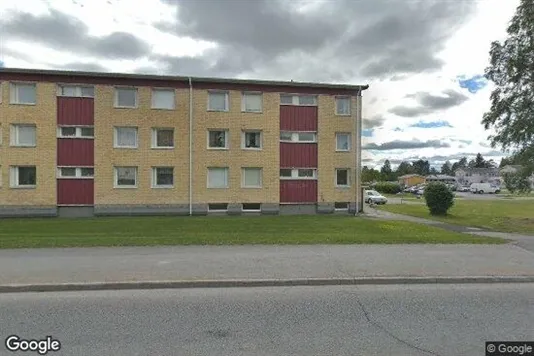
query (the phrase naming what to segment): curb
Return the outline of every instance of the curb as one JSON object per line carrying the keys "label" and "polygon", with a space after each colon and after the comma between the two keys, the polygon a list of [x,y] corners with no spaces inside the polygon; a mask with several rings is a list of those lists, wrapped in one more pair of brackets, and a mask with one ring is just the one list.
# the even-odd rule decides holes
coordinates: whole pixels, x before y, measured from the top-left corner
{"label": "curb", "polygon": [[129,282],[100,282],[78,283],[46,284],[8,284],[0,285],[0,293],[43,292],[78,291],[132,290],[165,289],[206,288],[262,287],[312,286],[364,285],[427,284],[477,284],[500,283],[534,283],[534,276],[459,276],[455,277],[369,277],[347,278],[316,278],[294,279],[264,279],[242,280],[193,280]]}

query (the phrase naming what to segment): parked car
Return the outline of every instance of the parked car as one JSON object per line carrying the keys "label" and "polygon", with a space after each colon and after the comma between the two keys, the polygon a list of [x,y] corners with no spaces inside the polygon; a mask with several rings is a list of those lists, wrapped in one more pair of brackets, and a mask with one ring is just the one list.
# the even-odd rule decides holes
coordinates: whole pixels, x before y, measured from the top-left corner
{"label": "parked car", "polygon": [[473,193],[478,194],[483,194],[487,193],[492,194],[498,193],[500,192],[500,188],[495,185],[489,184],[491,183],[472,183],[470,187],[470,191]]}
{"label": "parked car", "polygon": [[470,191],[470,187],[468,186],[462,186],[458,188],[458,191],[461,192],[468,192]]}
{"label": "parked car", "polygon": [[369,204],[373,203],[376,204],[386,204],[388,199],[376,191],[374,190],[365,190],[364,194],[365,196],[364,201]]}

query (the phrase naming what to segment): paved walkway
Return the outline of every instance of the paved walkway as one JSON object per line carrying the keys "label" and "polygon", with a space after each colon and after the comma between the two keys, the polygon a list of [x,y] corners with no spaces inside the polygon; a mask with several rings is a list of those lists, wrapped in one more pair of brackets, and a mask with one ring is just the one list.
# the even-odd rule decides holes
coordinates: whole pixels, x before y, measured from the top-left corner
{"label": "paved walkway", "polygon": [[0,250],[0,284],[33,284],[150,281],[172,280],[273,279],[326,278],[395,277],[452,277],[475,276],[534,276],[534,254],[511,244],[499,245],[322,245],[300,246],[184,246],[162,247],[94,248],[76,248]]}
{"label": "paved walkway", "polygon": [[484,229],[451,224],[439,221],[399,214],[389,212],[372,208],[367,205],[364,208],[365,216],[369,218],[392,220],[398,220],[414,222],[434,226],[451,231],[475,235],[495,237],[501,238],[513,241],[514,243],[522,248],[534,253],[534,235],[524,235],[512,233],[508,233],[489,231]]}

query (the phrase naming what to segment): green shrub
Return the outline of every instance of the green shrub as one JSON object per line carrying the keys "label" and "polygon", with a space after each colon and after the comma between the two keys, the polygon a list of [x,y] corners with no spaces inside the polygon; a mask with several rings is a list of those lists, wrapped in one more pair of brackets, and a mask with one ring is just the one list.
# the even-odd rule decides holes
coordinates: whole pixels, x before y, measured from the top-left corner
{"label": "green shrub", "polygon": [[388,182],[379,182],[375,184],[374,189],[379,192],[381,193],[388,194],[395,194],[401,191],[401,187],[398,183]]}
{"label": "green shrub", "polygon": [[424,193],[424,197],[427,205],[429,209],[431,215],[446,215],[448,210],[453,206],[454,200],[454,196],[452,192],[446,185],[442,183],[437,182],[435,183],[429,183],[425,188]]}

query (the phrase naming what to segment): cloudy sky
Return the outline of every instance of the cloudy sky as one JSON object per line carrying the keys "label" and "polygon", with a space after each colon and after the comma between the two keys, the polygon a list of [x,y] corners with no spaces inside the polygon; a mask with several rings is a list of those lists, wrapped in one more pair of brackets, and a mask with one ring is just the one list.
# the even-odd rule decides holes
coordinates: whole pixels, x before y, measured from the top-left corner
{"label": "cloudy sky", "polygon": [[395,164],[402,160],[429,159],[433,165],[440,165],[447,159],[454,161],[465,155],[472,156],[479,152],[498,161],[504,154],[490,148],[480,121],[489,104],[491,86],[482,76],[489,60],[490,41],[505,39],[507,25],[518,4],[517,0],[168,0],[1,0],[0,5],[0,65],[7,67],[58,69],[206,76],[362,84],[369,84],[371,88],[364,93],[364,160],[368,166],[381,165],[386,157]]}

